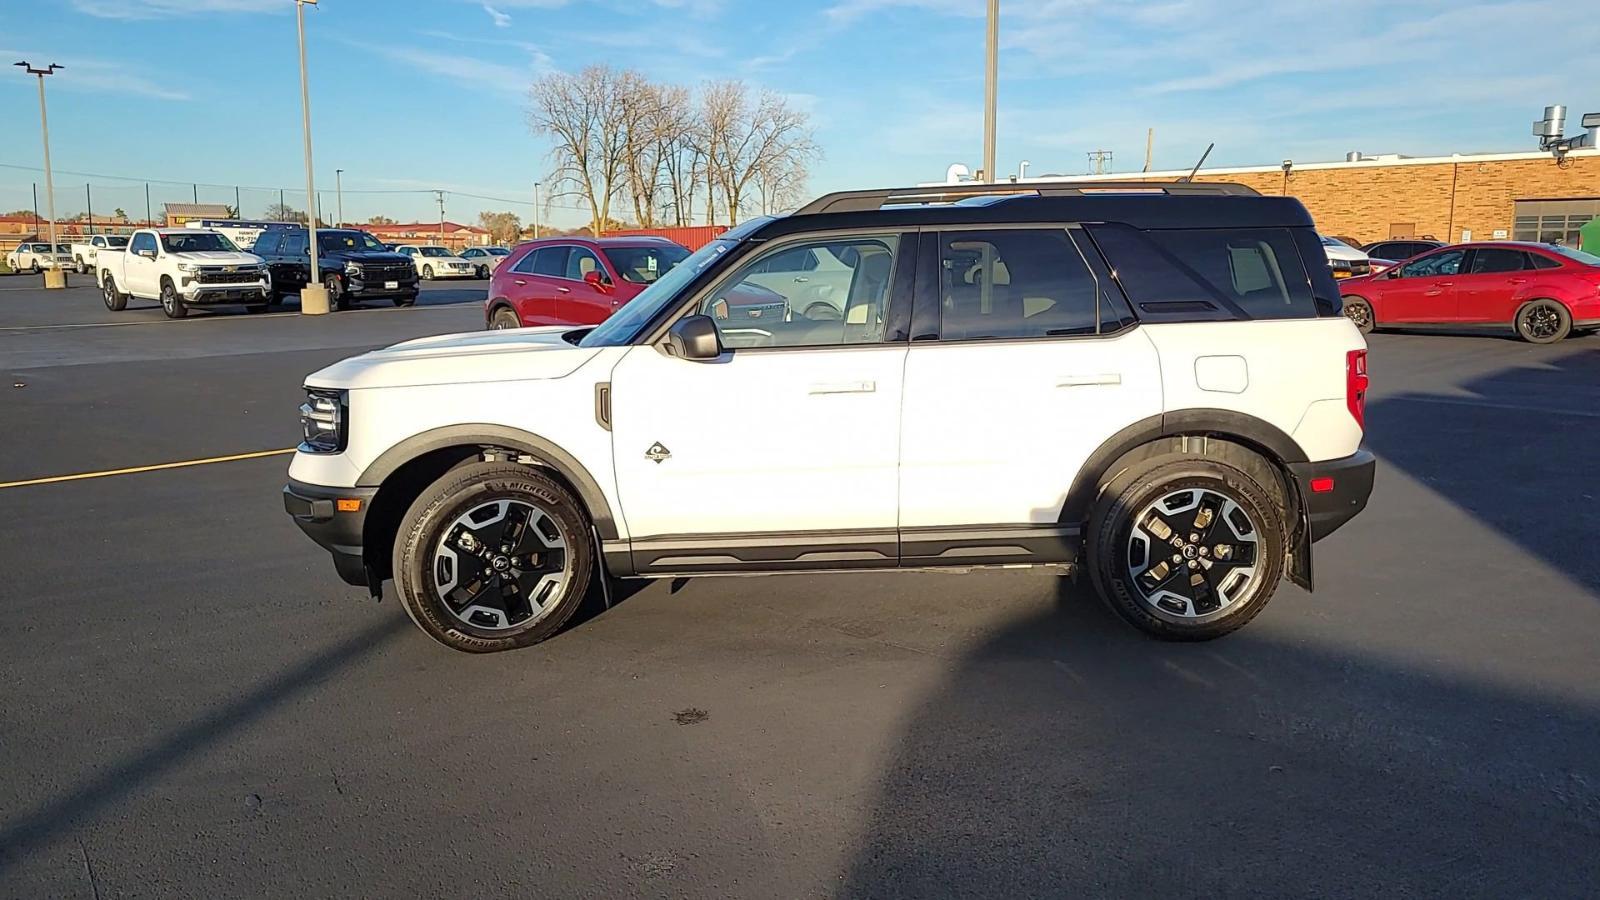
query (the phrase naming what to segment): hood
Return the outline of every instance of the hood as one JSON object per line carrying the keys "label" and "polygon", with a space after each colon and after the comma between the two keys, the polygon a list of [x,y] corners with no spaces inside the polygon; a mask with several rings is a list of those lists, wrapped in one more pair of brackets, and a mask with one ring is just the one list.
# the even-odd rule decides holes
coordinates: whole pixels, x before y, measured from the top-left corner
{"label": "hood", "polygon": [[374,388],[552,379],[569,375],[599,352],[597,348],[578,348],[562,338],[574,329],[566,325],[442,335],[412,340],[341,361],[306,378],[307,386],[354,390]]}
{"label": "hood", "polygon": [[1350,247],[1339,242],[1324,246],[1325,255],[1331,260],[1362,261],[1368,259],[1367,254],[1360,250]]}
{"label": "hood", "polygon": [[207,265],[230,265],[249,266],[258,265],[263,262],[262,258],[253,254],[242,252],[216,251],[192,251],[190,252],[170,252],[166,254],[182,261]]}

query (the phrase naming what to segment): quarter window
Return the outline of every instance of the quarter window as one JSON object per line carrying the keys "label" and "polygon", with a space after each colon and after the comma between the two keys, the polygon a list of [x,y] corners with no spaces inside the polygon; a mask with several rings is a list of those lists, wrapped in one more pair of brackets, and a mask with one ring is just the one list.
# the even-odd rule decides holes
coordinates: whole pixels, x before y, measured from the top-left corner
{"label": "quarter window", "polygon": [[[881,342],[884,333],[885,315],[898,245],[898,236],[873,236],[821,240],[789,245],[761,255],[745,265],[708,295],[699,311],[715,320],[725,347],[736,348],[827,346]],[[792,269],[788,266],[812,264],[812,268]]]}
{"label": "quarter window", "polygon": [[944,341],[995,338],[1028,338],[1096,334],[1100,292],[1097,280],[1065,229],[1016,230],[940,233],[939,254],[940,280],[940,336]]}

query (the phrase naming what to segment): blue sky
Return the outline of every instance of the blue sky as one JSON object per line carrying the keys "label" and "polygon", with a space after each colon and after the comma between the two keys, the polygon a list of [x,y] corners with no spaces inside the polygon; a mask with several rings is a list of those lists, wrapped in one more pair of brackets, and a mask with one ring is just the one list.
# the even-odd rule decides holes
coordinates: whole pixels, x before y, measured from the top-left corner
{"label": "blue sky", "polygon": [[[472,221],[481,209],[511,209],[529,218],[532,182],[549,172],[547,147],[528,133],[524,113],[526,84],[542,72],[604,62],[682,84],[731,77],[783,92],[812,113],[824,156],[811,179],[812,191],[934,181],[956,160],[977,168],[981,153],[984,0],[823,0],[817,3],[722,0],[325,0],[307,13],[318,187],[331,217],[335,168],[344,168],[345,216],[435,217],[432,194],[368,192],[445,189],[450,219]],[[1030,174],[1086,172],[1088,150],[1111,149],[1116,170],[1142,166],[1146,127],[1155,127],[1155,167],[1186,167],[1213,140],[1212,166],[1338,159],[1347,150],[1425,154],[1534,149],[1529,126],[1546,103],[1565,102],[1574,114],[1600,109],[1600,81],[1587,63],[1600,45],[1600,19],[1576,0],[1261,2],[1257,0],[1003,0],[999,149],[1002,172],[1030,159]],[[0,0],[0,56],[67,66],[49,81],[53,160],[57,170],[271,188],[303,187],[294,17],[291,0]],[[40,166],[33,87],[13,70],[0,165]],[[95,210],[143,208],[143,184],[59,174],[58,208],[80,211],[85,181],[94,181]],[[28,207],[35,173],[0,167],[0,208]],[[190,187],[155,185],[153,203],[191,199]],[[244,214],[258,214],[276,191],[246,191]],[[200,200],[232,202],[232,190],[201,187]],[[583,214],[557,207],[550,218],[571,225]],[[521,200],[520,205],[475,199],[465,193]]]}

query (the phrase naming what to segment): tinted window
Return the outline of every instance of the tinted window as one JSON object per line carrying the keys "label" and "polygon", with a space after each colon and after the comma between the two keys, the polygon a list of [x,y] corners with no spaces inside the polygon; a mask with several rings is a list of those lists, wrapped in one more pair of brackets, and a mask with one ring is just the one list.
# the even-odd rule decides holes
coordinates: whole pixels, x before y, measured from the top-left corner
{"label": "tinted window", "polygon": [[1202,319],[1240,317],[1259,319],[1310,317],[1318,315],[1308,275],[1291,231],[1281,228],[1247,229],[1201,229],[1141,231],[1126,227],[1096,227],[1091,231],[1130,298],[1142,312]]}
{"label": "tinted window", "polygon": [[605,271],[594,253],[585,248],[572,247],[568,258],[564,277],[574,280],[581,280],[591,272],[598,272],[605,279]]}
{"label": "tinted window", "polygon": [[134,236],[130,244],[130,250],[134,252],[143,251],[152,251],[156,249],[156,243],[154,235],[147,232],[143,232]]}
{"label": "tinted window", "polygon": [[382,244],[369,234],[358,231],[342,231],[326,232],[318,230],[319,251],[329,253],[359,251],[367,252],[384,250]]}
{"label": "tinted window", "polygon": [[565,246],[541,247],[534,253],[533,272],[540,275],[555,277],[565,277],[567,256],[570,248]]}
{"label": "tinted window", "polygon": [[939,242],[941,338],[948,340],[1061,336],[1096,334],[1097,282],[1065,229],[941,233]]}
{"label": "tinted window", "polygon": [[1471,268],[1471,274],[1486,274],[1521,271],[1527,267],[1526,256],[1522,251],[1498,248],[1482,248],[1474,252]]}
{"label": "tinted window", "polygon": [[264,256],[273,256],[278,254],[282,243],[283,237],[281,233],[273,232],[263,232],[257,239],[252,248],[254,254]]}
{"label": "tinted window", "polygon": [[425,257],[437,258],[448,257],[452,255],[447,248],[439,246],[426,246],[419,248],[418,252]]}
{"label": "tinted window", "polygon": [[[699,311],[714,318],[725,346],[731,348],[823,346],[881,342],[898,240],[896,235],[813,240],[759,255],[711,292]],[[820,264],[816,271],[827,269],[833,273],[826,277],[798,280],[786,272],[771,272],[774,254],[793,254],[797,249],[813,253]]]}
{"label": "tinted window", "polygon": [[1454,249],[1435,253],[1416,259],[1400,268],[1400,277],[1429,277],[1458,274],[1465,254],[1463,250]]}
{"label": "tinted window", "polygon": [[302,230],[296,230],[287,233],[280,251],[281,255],[302,255],[307,254],[308,246],[307,233]]}
{"label": "tinted window", "polygon": [[1532,263],[1532,267],[1538,269],[1552,269],[1559,268],[1561,264],[1557,261],[1549,258],[1537,253],[1529,253],[1529,257]]}
{"label": "tinted window", "polygon": [[625,281],[638,284],[651,284],[690,254],[686,249],[676,246],[651,247],[608,247],[602,251],[621,278]]}

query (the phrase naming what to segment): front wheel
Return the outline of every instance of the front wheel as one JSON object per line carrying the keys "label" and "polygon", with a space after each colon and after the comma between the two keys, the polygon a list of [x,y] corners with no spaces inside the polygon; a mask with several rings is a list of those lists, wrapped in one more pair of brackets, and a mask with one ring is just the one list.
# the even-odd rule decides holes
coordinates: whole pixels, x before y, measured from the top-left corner
{"label": "front wheel", "polygon": [[1352,296],[1344,296],[1343,301],[1343,311],[1345,315],[1358,329],[1363,334],[1368,334],[1375,330],[1375,317],[1371,304],[1363,298]]}
{"label": "front wheel", "polygon": [[437,642],[464,652],[491,652],[529,646],[554,634],[581,605],[594,563],[589,518],[579,502],[562,486],[530,466],[500,463],[478,463],[453,470],[423,492],[407,512],[394,549],[394,569],[401,603],[415,623]]}
{"label": "front wheel", "polygon": [[1273,494],[1247,473],[1211,459],[1191,458],[1159,464],[1123,477],[1105,491],[1090,522],[1089,563],[1098,594],[1121,618],[1147,634],[1167,640],[1210,640],[1243,627],[1269,603],[1281,577],[1287,538],[1284,514]]}
{"label": "front wheel", "polygon": [[430,281],[434,279],[434,271],[431,265],[425,265],[421,271],[421,279]]}
{"label": "front wheel", "polygon": [[41,273],[41,266],[37,260],[32,260],[30,263],[30,274],[37,275]]}
{"label": "front wheel", "polygon": [[349,309],[350,304],[342,282],[337,274],[326,274],[323,280],[323,284],[328,296],[330,307],[341,311]]}
{"label": "front wheel", "polygon": [[164,314],[170,319],[181,319],[187,316],[188,310],[187,306],[173,284],[169,279],[163,279],[160,292],[160,301]]}
{"label": "front wheel", "polygon": [[476,272],[476,277],[479,279],[487,279],[489,276],[489,270],[487,266],[478,266]]}
{"label": "front wheel", "polygon": [[1555,343],[1567,337],[1572,328],[1571,317],[1565,306],[1556,301],[1548,299],[1532,300],[1520,308],[1515,316],[1514,325],[1516,332],[1523,340],[1537,344]]}
{"label": "front wheel", "polygon": [[418,297],[417,293],[410,294],[393,298],[392,302],[398,307],[410,307],[416,304]]}

